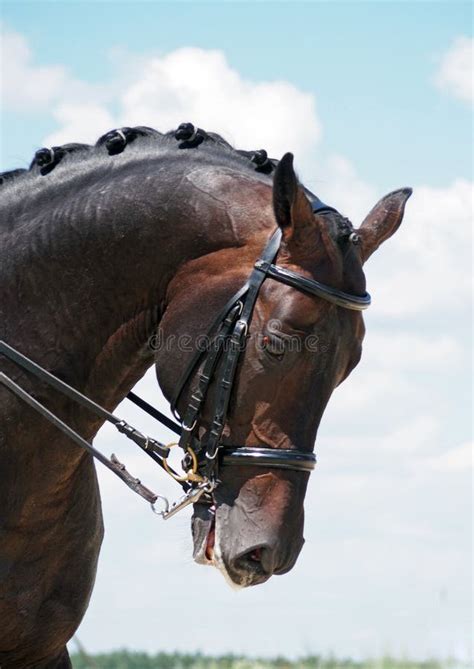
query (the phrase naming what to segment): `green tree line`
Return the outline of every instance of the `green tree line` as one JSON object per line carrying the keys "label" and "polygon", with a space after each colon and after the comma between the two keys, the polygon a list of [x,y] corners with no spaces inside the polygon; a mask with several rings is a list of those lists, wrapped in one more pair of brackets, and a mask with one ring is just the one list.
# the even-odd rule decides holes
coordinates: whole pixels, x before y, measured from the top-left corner
{"label": "green tree line", "polygon": [[449,663],[445,663],[434,660],[421,662],[387,657],[375,660],[357,661],[349,659],[339,659],[332,657],[324,658],[317,656],[309,656],[293,661],[280,657],[272,659],[246,658],[241,656],[229,655],[212,657],[198,653],[194,654],[170,653],[160,653],[152,655],[145,653],[122,650],[114,652],[89,656],[84,653],[77,653],[72,655],[72,661],[74,669],[446,669]]}

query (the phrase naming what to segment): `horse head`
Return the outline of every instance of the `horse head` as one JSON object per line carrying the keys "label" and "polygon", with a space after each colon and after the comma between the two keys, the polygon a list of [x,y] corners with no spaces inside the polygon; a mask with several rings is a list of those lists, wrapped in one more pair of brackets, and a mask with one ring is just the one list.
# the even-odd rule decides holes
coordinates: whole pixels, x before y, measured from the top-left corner
{"label": "horse head", "polygon": [[[240,354],[222,432],[221,445],[273,449],[277,452],[312,453],[321,417],[334,388],[347,378],[360,360],[365,327],[361,313],[282,282],[267,279],[261,285],[252,313],[244,348]],[[195,561],[216,566],[234,586],[247,586],[265,582],[271,575],[287,573],[294,565],[303,545],[304,504],[309,472],[242,462],[227,466],[224,461],[218,472],[218,485],[213,494],[212,504],[196,503],[192,523]],[[294,171],[292,154],[285,154],[274,173],[271,212],[255,210],[254,214],[257,221],[269,216],[281,235],[277,264],[284,270],[356,297],[366,295],[363,263],[400,225],[411,189],[402,189],[389,194],[376,205],[357,230],[338,212],[327,206],[315,207],[310,195],[298,181]],[[178,379],[189,364],[192,355],[179,347],[180,340],[195,343],[208,331],[215,315],[229,297],[245,282],[262,250],[262,233],[257,225],[257,232],[244,247],[226,249],[184,265],[171,283],[168,303],[160,327],[163,342],[172,337],[172,344],[155,352],[158,377],[166,396],[172,399]],[[220,390],[215,378],[210,384],[194,430],[193,445],[205,443],[213,429],[213,408]],[[197,379],[190,375],[176,405],[182,417],[195,396]],[[264,234],[268,239],[268,230],[264,225]]]}
{"label": "horse head", "polygon": [[350,373],[360,359],[364,327],[361,312],[369,303],[362,264],[400,225],[410,189],[394,191],[379,202],[356,231],[343,216],[306,190],[296,179],[291,153],[276,164],[264,151],[237,151],[219,136],[185,124],[165,135],[146,127],[124,128],[109,132],[93,147],[77,144],[38,150],[29,169],[0,174],[0,355],[0,453],[3,560],[9,576],[0,586],[0,663],[16,667],[57,665],[58,658],[67,663],[66,644],[83,618],[92,590],[103,532],[100,496],[92,454],[153,506],[158,496],[132,476],[116,458],[108,459],[90,443],[106,419],[167,470],[167,446],[144,435],[111,413],[154,362],[159,382],[183,426],[172,425],[183,446],[186,496],[173,510],[195,501],[192,528],[195,561],[216,566],[234,587],[254,585],[292,569],[303,545],[304,501],[318,427],[331,393]]}

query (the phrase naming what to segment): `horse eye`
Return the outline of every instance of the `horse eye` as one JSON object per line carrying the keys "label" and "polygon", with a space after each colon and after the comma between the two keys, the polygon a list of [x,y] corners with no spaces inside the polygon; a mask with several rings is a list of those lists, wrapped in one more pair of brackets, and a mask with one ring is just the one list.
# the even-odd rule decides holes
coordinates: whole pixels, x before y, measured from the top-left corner
{"label": "horse eye", "polygon": [[264,335],[261,341],[262,348],[268,355],[277,360],[282,360],[284,356],[285,352],[285,344],[284,340],[280,338],[273,335],[272,336]]}

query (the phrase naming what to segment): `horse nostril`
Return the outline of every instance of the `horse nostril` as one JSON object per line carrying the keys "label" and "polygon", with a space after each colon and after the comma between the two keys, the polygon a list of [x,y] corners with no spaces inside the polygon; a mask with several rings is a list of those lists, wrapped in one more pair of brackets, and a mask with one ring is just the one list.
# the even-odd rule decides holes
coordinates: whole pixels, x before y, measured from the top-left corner
{"label": "horse nostril", "polygon": [[259,563],[261,562],[262,550],[261,548],[257,548],[255,549],[249,553],[248,558],[249,556],[249,560]]}
{"label": "horse nostril", "polygon": [[273,572],[273,560],[271,556],[271,551],[265,546],[258,546],[240,555],[233,560],[233,565],[239,572],[249,572],[262,575],[271,575]]}

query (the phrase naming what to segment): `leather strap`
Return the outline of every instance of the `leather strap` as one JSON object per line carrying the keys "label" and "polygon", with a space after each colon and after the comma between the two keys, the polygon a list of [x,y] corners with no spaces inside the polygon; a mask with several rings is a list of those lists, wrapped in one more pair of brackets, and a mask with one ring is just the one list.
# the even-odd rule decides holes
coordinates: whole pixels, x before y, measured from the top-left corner
{"label": "leather strap", "polygon": [[137,406],[160,422],[172,431],[178,435],[180,435],[182,431],[181,426],[176,423],[136,394],[130,391],[127,395],[127,399],[128,399]]}
{"label": "leather strap", "polygon": [[[206,448],[206,456],[209,461],[215,460],[226,418],[236,370],[238,361],[248,333],[249,326],[260,289],[266,277],[266,273],[254,267],[248,281],[248,288],[240,317],[236,323],[230,339],[230,345],[225,357],[221,371],[217,379],[217,388],[213,411],[213,420],[207,437]],[[281,240],[281,230],[278,228],[271,237],[262,255],[262,262],[269,263],[274,259],[278,251]]]}
{"label": "leather strap", "polygon": [[[177,384],[177,389],[170,403],[170,408],[173,414],[178,419],[177,405],[184,389],[191,379],[192,375],[203,356],[205,351],[196,350],[190,362],[183,373]],[[248,283],[245,283],[226,303],[214,320],[208,332],[212,334],[222,322],[236,302],[242,299],[248,290]]]}
{"label": "leather strap", "polygon": [[66,424],[53,413],[17,384],[4,373],[0,371],[0,383],[6,387],[60,430],[79,446],[89,453],[120,478],[129,487],[147,501],[152,504],[157,500],[158,496],[143,485],[139,479],[132,477],[113,454],[110,460]]}
{"label": "leather strap", "polygon": [[[133,441],[155,462],[164,469],[163,460],[169,456],[169,448],[160,442],[143,434],[125,421],[117,417],[71,386],[55,376],[5,342],[0,339],[0,353],[25,370],[100,417],[114,425],[117,430]],[[75,434],[73,438],[78,444],[86,448],[81,437],[9,378],[6,374],[1,374],[0,381],[19,397],[32,406],[49,420],[55,424],[66,433],[61,424],[69,430],[68,435]],[[191,487],[185,482],[180,482],[185,492]],[[94,449],[93,455],[102,461],[103,455],[97,456]],[[93,448],[89,443],[89,452]]]}
{"label": "leather strap", "polygon": [[160,457],[165,458],[169,456],[169,450],[164,444],[144,435],[113,414],[109,412],[89,398],[84,395],[43,368],[10,346],[5,342],[0,340],[0,353],[27,371],[79,404],[83,406],[98,416],[114,425],[120,431],[133,441],[145,451],[157,453]]}
{"label": "leather strap", "polygon": [[202,370],[198,374],[198,383],[188,402],[182,425],[182,433],[179,444],[181,448],[185,451],[190,444],[193,431],[196,426],[198,418],[216,367],[221,356],[225,343],[233,325],[241,310],[242,306],[240,302],[236,303],[227,315],[212,344]]}
{"label": "leather strap", "polygon": [[329,302],[350,310],[361,311],[367,309],[371,303],[371,297],[367,292],[361,296],[350,294],[296,273],[291,270],[273,264],[267,265],[260,260],[254,265],[268,277],[302,291],[322,298]]}

